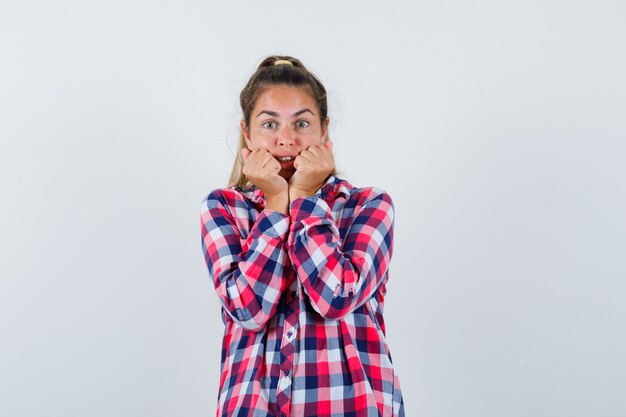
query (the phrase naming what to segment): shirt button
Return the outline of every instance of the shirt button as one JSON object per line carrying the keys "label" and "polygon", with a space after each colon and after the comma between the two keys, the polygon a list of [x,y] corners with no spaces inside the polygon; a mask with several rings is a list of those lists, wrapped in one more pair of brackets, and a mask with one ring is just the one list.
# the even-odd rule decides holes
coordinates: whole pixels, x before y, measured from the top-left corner
{"label": "shirt button", "polygon": [[289,377],[284,377],[279,379],[277,390],[281,391],[285,390],[290,386],[291,382],[291,381]]}
{"label": "shirt button", "polygon": [[288,331],[287,333],[287,337],[290,338],[292,337],[293,333],[293,331]]}
{"label": "shirt button", "polygon": [[299,291],[296,290],[292,291],[292,295],[293,297],[297,297],[298,296],[298,292]]}

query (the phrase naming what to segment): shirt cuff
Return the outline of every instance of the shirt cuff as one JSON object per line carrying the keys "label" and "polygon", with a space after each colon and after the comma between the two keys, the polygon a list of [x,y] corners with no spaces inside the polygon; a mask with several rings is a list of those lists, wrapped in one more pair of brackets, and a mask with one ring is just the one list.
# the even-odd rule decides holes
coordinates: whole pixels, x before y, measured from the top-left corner
{"label": "shirt cuff", "polygon": [[250,236],[253,238],[257,238],[264,234],[265,234],[278,239],[284,240],[287,236],[290,226],[290,217],[287,215],[278,211],[268,210],[263,210],[258,215],[255,223],[250,232]]}

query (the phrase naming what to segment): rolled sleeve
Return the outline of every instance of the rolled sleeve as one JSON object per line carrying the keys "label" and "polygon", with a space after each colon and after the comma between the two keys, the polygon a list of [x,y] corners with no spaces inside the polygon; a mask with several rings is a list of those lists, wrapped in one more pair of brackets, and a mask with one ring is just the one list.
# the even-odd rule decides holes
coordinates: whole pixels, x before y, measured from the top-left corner
{"label": "rolled sleeve", "polygon": [[332,209],[325,200],[317,196],[300,197],[289,206],[292,222],[287,244],[288,254],[312,306],[324,317],[330,319],[338,319],[349,313],[369,299],[380,285],[387,279],[387,272],[392,252],[394,212],[392,200],[387,193],[377,187],[364,188],[357,197],[358,202],[349,213],[344,226],[348,225],[342,236],[333,216]]}
{"label": "rolled sleeve", "polygon": [[203,250],[207,266],[223,308],[236,323],[249,330],[257,331],[263,328],[268,319],[275,314],[282,293],[289,284],[288,280],[289,272],[288,265],[290,261],[286,251],[286,239],[289,232],[290,218],[282,213],[269,210],[260,212],[246,237],[242,236],[239,225],[242,221],[248,221],[249,217],[245,207],[238,202],[236,195],[231,192],[215,191],[203,201],[201,211],[201,233]]}

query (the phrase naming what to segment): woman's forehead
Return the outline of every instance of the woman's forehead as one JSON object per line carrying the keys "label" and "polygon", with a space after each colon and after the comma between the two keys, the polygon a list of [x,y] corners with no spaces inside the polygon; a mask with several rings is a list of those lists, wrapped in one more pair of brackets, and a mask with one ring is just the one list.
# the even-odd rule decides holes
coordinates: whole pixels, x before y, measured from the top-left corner
{"label": "woman's forehead", "polygon": [[286,115],[291,115],[296,116],[305,113],[311,113],[315,114],[317,111],[317,106],[314,100],[310,95],[306,88],[287,86],[271,86],[261,93],[255,104],[255,109],[252,116],[255,117],[261,112],[272,113],[280,113]]}

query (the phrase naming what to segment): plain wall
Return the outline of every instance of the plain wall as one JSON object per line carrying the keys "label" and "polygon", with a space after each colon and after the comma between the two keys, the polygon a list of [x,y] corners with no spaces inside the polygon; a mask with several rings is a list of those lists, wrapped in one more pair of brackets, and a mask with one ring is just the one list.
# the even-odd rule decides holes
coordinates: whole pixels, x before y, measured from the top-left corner
{"label": "plain wall", "polygon": [[235,151],[239,123],[238,94],[260,61],[270,53],[297,56],[323,81],[329,92],[331,131],[337,165],[355,186],[379,185],[390,193],[396,206],[395,241],[385,313],[389,345],[404,394],[407,416],[445,417],[626,416],[626,306],[626,214],[626,106],[623,1],[418,1],[414,2],[164,1],[0,1],[0,176],[2,196],[0,282],[0,415],[8,417],[197,417],[215,414],[222,331],[218,302],[201,253],[199,213],[202,197],[226,183]]}

